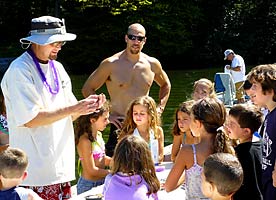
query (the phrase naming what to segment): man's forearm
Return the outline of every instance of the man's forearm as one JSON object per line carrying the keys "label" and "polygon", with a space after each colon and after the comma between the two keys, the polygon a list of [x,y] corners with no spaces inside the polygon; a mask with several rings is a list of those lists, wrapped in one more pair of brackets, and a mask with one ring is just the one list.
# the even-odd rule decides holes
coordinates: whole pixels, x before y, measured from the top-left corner
{"label": "man's forearm", "polygon": [[162,111],[163,111],[166,105],[169,98],[171,87],[170,83],[168,84],[166,84],[161,87],[160,86],[159,97],[159,103],[158,107],[160,107]]}
{"label": "man's forearm", "polygon": [[69,116],[72,117],[72,120],[77,118],[78,116],[82,115],[86,115],[90,113],[95,112],[95,110],[102,106],[106,99],[105,95],[101,94],[99,95],[91,95],[85,99],[81,100],[75,104],[63,108],[59,108],[55,110],[48,111],[44,110],[39,111],[39,113],[31,120],[25,124],[24,124],[26,127],[33,128],[35,127],[47,125],[55,122]]}
{"label": "man's forearm", "polygon": [[71,115],[70,107],[64,107],[66,108],[61,108],[57,110],[53,111],[40,111],[35,118],[34,118],[30,121],[25,124],[26,127],[31,128],[37,127],[40,126],[44,126],[53,123],[66,117]]}
{"label": "man's forearm", "polygon": [[239,72],[237,71],[241,71],[241,66],[238,66],[234,68],[231,68],[231,70],[235,71]]}

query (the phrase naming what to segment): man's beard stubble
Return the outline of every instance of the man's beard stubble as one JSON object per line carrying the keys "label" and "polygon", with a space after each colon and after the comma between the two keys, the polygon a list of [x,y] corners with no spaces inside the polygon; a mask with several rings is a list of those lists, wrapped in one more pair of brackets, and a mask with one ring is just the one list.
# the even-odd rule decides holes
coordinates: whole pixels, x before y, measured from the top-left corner
{"label": "man's beard stubble", "polygon": [[[133,45],[131,49],[130,47],[130,50],[131,54],[135,54],[133,55],[139,54],[141,50],[140,48],[141,47],[137,45]],[[137,49],[138,46],[138,51]]]}
{"label": "man's beard stubble", "polygon": [[49,58],[51,60],[56,60],[57,59],[57,55],[51,55],[50,53]]}

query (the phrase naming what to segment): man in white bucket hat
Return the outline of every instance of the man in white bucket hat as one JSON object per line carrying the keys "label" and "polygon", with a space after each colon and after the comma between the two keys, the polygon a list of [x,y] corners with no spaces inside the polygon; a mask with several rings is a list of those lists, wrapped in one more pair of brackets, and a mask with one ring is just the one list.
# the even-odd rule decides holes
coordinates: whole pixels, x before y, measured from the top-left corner
{"label": "man in white bucket hat", "polygon": [[71,33],[67,33],[66,30],[65,26],[64,21],[54,17],[48,16],[43,16],[41,17],[32,19],[30,35],[27,37],[20,39],[21,44],[22,43],[34,43],[40,45],[45,45],[57,42],[71,41],[76,39],[76,35]]}
{"label": "man in white bucket hat", "polygon": [[61,63],[56,61],[57,55],[65,41],[71,41],[77,38],[75,34],[67,33],[63,21],[57,18],[49,16],[44,16],[33,19],[32,18],[30,36],[20,39],[21,45],[27,45],[28,50],[12,62],[2,79],[1,86],[4,95],[7,111],[8,124],[10,135],[10,146],[19,148],[25,151],[29,157],[28,176],[21,186],[30,187],[44,199],[52,199],[57,200],[70,198],[70,181],[75,179],[75,151],[73,125],[72,121],[81,115],[85,115],[94,111],[102,105],[105,100],[105,95],[92,95],[80,101],[76,99],[72,92],[71,82],[69,77]]}

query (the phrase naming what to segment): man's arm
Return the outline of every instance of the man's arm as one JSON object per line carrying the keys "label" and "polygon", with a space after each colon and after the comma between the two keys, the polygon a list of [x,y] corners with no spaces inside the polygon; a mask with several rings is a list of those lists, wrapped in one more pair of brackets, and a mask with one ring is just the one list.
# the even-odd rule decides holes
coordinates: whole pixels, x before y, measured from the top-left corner
{"label": "man's arm", "polygon": [[157,108],[159,113],[162,113],[165,107],[169,97],[171,88],[171,84],[169,79],[167,75],[164,70],[163,70],[161,65],[159,61],[157,60],[153,63],[154,65],[154,70],[155,74],[154,81],[160,86],[159,93],[159,102]]}
{"label": "man's arm", "polygon": [[92,94],[95,94],[95,91],[101,87],[106,81],[110,75],[112,62],[111,64],[106,58],[104,61],[102,61],[98,68],[90,75],[84,84],[82,88],[82,93],[84,97],[86,97]]}
{"label": "man's arm", "polygon": [[236,71],[241,71],[241,66],[231,67],[230,65],[226,65],[225,68],[229,70]]}
{"label": "man's arm", "polygon": [[241,71],[241,66],[237,66],[233,68],[229,68],[232,70],[237,72]]}
{"label": "man's arm", "polygon": [[244,61],[242,57],[237,55],[233,58],[231,65],[231,70],[235,71],[236,72],[240,72],[242,69],[243,64],[244,66]]}
{"label": "man's arm", "polygon": [[73,116],[71,117],[76,118],[81,115],[85,115],[95,111],[98,108],[105,102],[105,96],[103,95],[91,95],[88,97],[80,101],[74,105],[61,108],[51,111],[49,111],[43,110],[38,113],[36,117],[35,117],[24,125],[25,126],[29,128],[33,128],[35,127],[47,125],[55,122],[64,118],[68,116]]}

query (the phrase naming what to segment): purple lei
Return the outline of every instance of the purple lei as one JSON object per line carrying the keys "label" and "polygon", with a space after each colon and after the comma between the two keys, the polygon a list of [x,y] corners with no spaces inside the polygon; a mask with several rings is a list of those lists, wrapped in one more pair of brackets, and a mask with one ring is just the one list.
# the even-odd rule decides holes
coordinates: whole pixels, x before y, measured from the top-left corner
{"label": "purple lei", "polygon": [[59,91],[59,83],[56,69],[52,60],[49,60],[49,63],[53,73],[55,86],[56,86],[56,90],[53,90],[47,81],[47,80],[39,64],[38,60],[34,54],[33,51],[30,50],[26,51],[30,54],[35,64],[38,71],[45,86],[51,94],[56,95]]}

